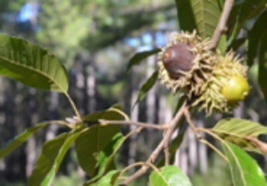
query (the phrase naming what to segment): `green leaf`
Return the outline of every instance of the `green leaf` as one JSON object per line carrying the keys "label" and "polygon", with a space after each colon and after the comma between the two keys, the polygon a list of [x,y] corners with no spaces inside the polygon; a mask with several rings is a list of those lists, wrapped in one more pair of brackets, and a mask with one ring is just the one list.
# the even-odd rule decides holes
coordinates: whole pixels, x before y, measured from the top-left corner
{"label": "green leaf", "polygon": [[217,1],[211,0],[187,0],[189,1],[181,0],[176,0],[177,11],[178,13],[178,18],[181,30],[186,31],[192,32],[195,28],[196,29],[199,35],[203,38],[211,38],[219,20],[223,6],[224,1],[222,0],[215,0]]}
{"label": "green leaf", "polygon": [[[259,58],[258,77],[258,81],[265,98],[266,102],[267,100],[267,85],[266,81],[267,77],[267,30],[266,28],[265,34],[262,36],[260,45],[259,50]],[[267,14],[266,15],[267,17]],[[267,24],[266,25],[267,27]]]}
{"label": "green leaf", "polygon": [[[115,184],[117,180],[120,175],[121,172],[116,170],[108,172],[108,173],[104,176],[96,183],[95,184],[91,184],[91,186],[115,186]],[[84,184],[84,186],[89,186],[88,184]]]}
{"label": "green leaf", "polygon": [[58,59],[54,55],[38,46],[19,38],[15,38],[5,35],[0,35],[0,74],[16,80],[29,86],[36,88],[54,91],[65,92],[68,90],[68,83],[69,85],[67,74],[65,69]]}
{"label": "green leaf", "polygon": [[112,139],[112,140],[103,151],[100,152],[99,155],[97,164],[96,169],[98,169],[97,172],[98,173],[95,177],[91,178],[88,182],[86,182],[85,186],[90,185],[96,182],[105,174],[109,171],[115,169],[114,162],[114,157],[123,143],[123,142],[127,139],[123,137],[122,134],[118,133]]}
{"label": "green leaf", "polygon": [[[112,139],[116,134],[120,132],[120,126],[118,125],[107,125],[105,126],[95,125],[91,127],[82,132],[82,133],[76,141],[75,145],[75,149],[77,154],[79,163],[82,168],[86,173],[92,177],[96,175],[97,173],[97,165],[98,161],[99,153],[106,148],[106,146],[110,143]],[[84,117],[83,120],[85,123],[89,121],[93,121],[93,122],[97,123],[97,120],[101,119],[112,120],[121,120],[122,118],[121,114],[115,111],[110,108],[110,109],[100,112],[93,113]]]}
{"label": "green leaf", "polygon": [[17,148],[29,138],[37,131],[42,128],[48,125],[47,123],[40,123],[42,124],[38,124],[28,129],[19,135],[17,136],[12,140],[11,140],[5,144],[5,146],[0,149],[0,158],[2,158],[6,156],[11,153],[11,152]]}
{"label": "green leaf", "polygon": [[233,49],[231,50],[236,51],[239,47],[243,45],[247,39],[248,38],[240,38],[235,40],[234,40],[229,47],[229,49]]}
{"label": "green leaf", "polygon": [[138,65],[139,64],[145,59],[152,55],[156,54],[162,50],[158,48],[157,48],[155,49],[154,49],[150,51],[148,51],[137,53],[131,58],[128,64],[127,69],[127,73],[134,65]]}
{"label": "green leaf", "polygon": [[140,90],[139,91],[137,99],[134,105],[135,105],[141,101],[146,95],[149,90],[153,87],[156,82],[158,78],[158,71],[155,71],[149,78],[142,86]]}
{"label": "green leaf", "polygon": [[[260,42],[262,42],[267,33],[267,11],[266,9],[257,20],[252,29],[249,33],[248,38],[248,51],[247,55],[248,61],[248,65],[250,66],[253,64],[254,60],[257,55],[258,47]],[[265,46],[267,45],[262,45]]]}
{"label": "green leaf", "polygon": [[253,159],[244,151],[238,147],[233,144],[229,143],[224,143],[223,146],[225,154],[229,160],[229,164],[234,185],[235,186],[265,186],[266,184],[265,180],[264,175],[261,169],[257,164],[254,159]]}
{"label": "green leaf", "polygon": [[149,185],[152,186],[192,186],[189,179],[188,178],[178,167],[174,166],[166,166],[158,171],[153,171],[153,172],[150,176],[149,181]]}
{"label": "green leaf", "polygon": [[245,0],[245,1],[241,3],[237,3],[236,7],[234,7],[235,13],[232,14],[234,15],[231,15],[229,20],[235,20],[235,23],[231,23],[236,25],[233,27],[233,31],[229,31],[232,33],[231,36],[230,40],[234,40],[237,36],[240,30],[246,21],[255,17],[260,14],[260,12],[264,9],[266,2],[266,0]]}
{"label": "green leaf", "polygon": [[218,122],[215,127],[211,129],[213,133],[217,134],[219,136],[226,141],[230,142],[239,146],[246,150],[255,152],[260,153],[267,153],[263,151],[265,147],[264,143],[257,140],[257,137],[262,134],[267,134],[267,127],[251,121],[235,118],[231,118],[229,119],[225,119]]}
{"label": "green leaf", "polygon": [[37,161],[34,169],[32,174],[29,179],[29,185],[32,186],[49,186],[51,185],[57,171],[67,151],[71,145],[77,138],[80,134],[80,130],[76,130],[71,132],[62,134],[49,141],[48,141],[44,144],[43,149],[40,156]]}

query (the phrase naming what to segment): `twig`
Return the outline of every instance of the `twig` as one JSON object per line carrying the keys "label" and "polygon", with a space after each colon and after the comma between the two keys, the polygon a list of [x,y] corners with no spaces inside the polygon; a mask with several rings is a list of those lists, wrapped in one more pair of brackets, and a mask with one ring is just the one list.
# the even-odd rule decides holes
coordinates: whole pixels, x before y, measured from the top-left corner
{"label": "twig", "polygon": [[159,125],[148,123],[137,122],[129,120],[130,121],[118,120],[107,120],[102,119],[98,120],[100,123],[100,125],[133,125],[142,127],[147,128],[151,128],[155,129],[164,130],[169,127],[167,124],[161,125]]}
{"label": "twig", "polygon": [[192,129],[196,136],[199,141],[200,142],[208,146],[216,152],[227,162],[228,162],[228,160],[224,154],[222,154],[220,150],[216,148],[216,147],[206,140],[202,138],[198,132],[198,128],[195,127],[195,125],[191,119],[191,117],[188,109],[186,108],[185,107],[184,112],[185,116],[187,120],[187,121]]}
{"label": "twig", "polygon": [[[168,159],[170,159],[169,156],[169,140],[165,142],[164,146],[165,160],[165,166],[169,165],[170,160]],[[165,130],[163,134],[163,138],[166,134],[167,130]]]}
{"label": "twig", "polygon": [[[202,139],[198,141],[201,141],[199,142],[203,142],[202,143],[207,145],[220,155],[226,162],[229,162],[228,158],[217,148],[206,140]],[[212,136],[216,139],[222,142],[223,143],[222,139],[215,135],[211,133],[207,130],[202,128],[197,128],[197,131],[200,131],[205,132]]]}
{"label": "twig", "polygon": [[163,150],[165,144],[170,140],[171,136],[175,129],[177,124],[183,115],[185,107],[186,107],[186,100],[184,103],[176,114],[174,118],[172,120],[168,125],[169,126],[166,130],[166,132],[163,138],[156,148],[147,160],[145,165],[144,165],[136,172],[121,184],[120,186],[124,186],[128,184],[134,180],[135,179],[144,174],[148,169],[150,166],[148,165],[154,162],[154,161],[162,150]]}
{"label": "twig", "polygon": [[225,30],[225,29],[227,22],[228,19],[234,3],[234,0],[226,0],[224,6],[219,22],[213,35],[211,43],[209,47],[211,51],[215,51],[217,46],[218,45],[222,34]]}

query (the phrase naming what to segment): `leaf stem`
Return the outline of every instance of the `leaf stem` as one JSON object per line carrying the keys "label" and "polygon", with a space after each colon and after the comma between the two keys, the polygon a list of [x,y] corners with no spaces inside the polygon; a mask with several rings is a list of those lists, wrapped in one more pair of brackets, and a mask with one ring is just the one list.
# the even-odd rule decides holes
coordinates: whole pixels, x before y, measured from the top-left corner
{"label": "leaf stem", "polygon": [[69,101],[79,121],[80,119],[81,121],[81,117],[79,112],[75,104],[70,96],[67,92],[64,92],[65,95]]}

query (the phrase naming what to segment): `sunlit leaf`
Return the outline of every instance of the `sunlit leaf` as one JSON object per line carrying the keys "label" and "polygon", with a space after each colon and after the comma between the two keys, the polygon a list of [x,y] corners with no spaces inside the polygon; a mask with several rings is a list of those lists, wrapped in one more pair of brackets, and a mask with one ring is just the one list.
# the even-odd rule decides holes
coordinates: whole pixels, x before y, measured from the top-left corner
{"label": "sunlit leaf", "polygon": [[145,59],[152,55],[156,54],[161,51],[159,48],[156,48],[156,49],[149,51],[140,52],[135,54],[130,60],[127,66],[127,71],[129,71],[134,65],[138,65],[139,64]]}
{"label": "sunlit leaf", "polygon": [[158,171],[156,171],[154,170],[149,179],[149,185],[152,186],[193,186],[188,178],[178,167],[174,166],[166,166],[164,167]]}
{"label": "sunlit leaf", "polygon": [[15,38],[5,35],[0,35],[0,74],[16,80],[29,86],[36,88],[54,91],[65,92],[68,90],[68,83],[69,85],[67,74],[65,69],[58,59],[52,54],[46,50],[38,46],[19,38]]}
{"label": "sunlit leaf", "polygon": [[238,147],[233,144],[229,143],[224,143],[223,146],[225,154],[229,160],[229,164],[234,185],[235,186],[266,186],[264,175],[261,169],[257,164],[254,159],[253,159],[244,151]]}
{"label": "sunlit leaf", "polygon": [[224,2],[223,0],[209,1],[211,0],[176,0],[177,9],[180,28],[181,30],[186,31],[192,32],[195,28],[199,34],[202,38],[211,38],[216,27],[218,23],[220,17]]}
{"label": "sunlit leaf", "polygon": [[40,156],[37,161],[34,169],[32,174],[29,179],[29,185],[31,186],[35,186],[39,185],[44,186],[49,186],[51,185],[57,171],[67,151],[71,145],[77,138],[80,134],[79,130],[75,131],[73,131],[68,133],[64,133],[58,136],[51,140],[47,141],[44,145]]}
{"label": "sunlit leaf", "polygon": [[[255,58],[256,58],[259,44],[262,43],[263,39],[266,37],[267,31],[267,11],[266,9],[257,20],[252,29],[249,33],[248,40],[248,51],[247,56],[248,60],[248,64],[250,67],[253,63]],[[263,44],[262,49],[263,50],[265,50],[265,48],[263,47],[267,46]]]}
{"label": "sunlit leaf", "polygon": [[2,158],[6,156],[11,153],[11,152],[17,148],[29,138],[36,132],[49,124],[45,123],[40,123],[42,124],[38,124],[30,128],[29,128],[19,135],[17,136],[13,139],[6,143],[0,150],[0,158]]}
{"label": "sunlit leaf", "polygon": [[267,127],[251,121],[235,118],[233,118],[229,119],[225,119],[218,122],[215,127],[211,129],[212,131],[226,141],[233,143],[244,149],[249,151],[253,151],[259,153],[267,153],[262,151],[263,150],[262,146],[264,145],[262,143],[259,147],[259,144],[256,139],[259,135],[263,134],[267,134]]}

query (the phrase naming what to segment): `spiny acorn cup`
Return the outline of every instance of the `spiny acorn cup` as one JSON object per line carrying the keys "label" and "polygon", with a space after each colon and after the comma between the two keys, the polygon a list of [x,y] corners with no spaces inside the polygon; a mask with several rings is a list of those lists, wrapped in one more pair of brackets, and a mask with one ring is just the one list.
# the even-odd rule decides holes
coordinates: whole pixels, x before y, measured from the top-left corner
{"label": "spiny acorn cup", "polygon": [[183,90],[183,94],[191,105],[199,108],[200,110],[204,108],[209,116],[214,109],[220,112],[229,112],[238,105],[238,103],[244,99],[248,95],[250,88],[246,78],[247,67],[242,65],[239,59],[230,52],[223,56],[220,54],[213,54],[210,52],[208,47],[210,42],[209,40],[202,40],[195,31],[191,34],[183,31],[181,34],[173,33],[171,41],[158,55],[159,61],[158,63],[159,67],[159,77],[163,83],[175,93],[179,90]]}

